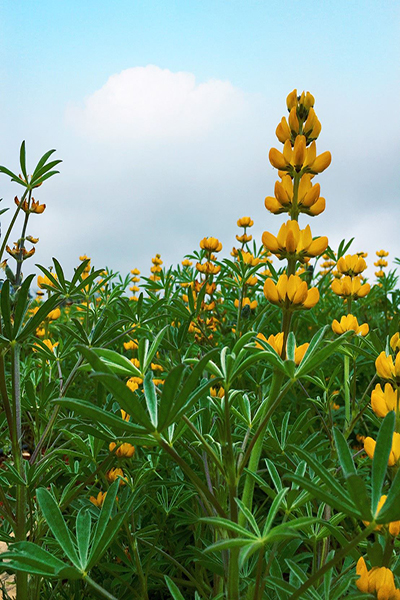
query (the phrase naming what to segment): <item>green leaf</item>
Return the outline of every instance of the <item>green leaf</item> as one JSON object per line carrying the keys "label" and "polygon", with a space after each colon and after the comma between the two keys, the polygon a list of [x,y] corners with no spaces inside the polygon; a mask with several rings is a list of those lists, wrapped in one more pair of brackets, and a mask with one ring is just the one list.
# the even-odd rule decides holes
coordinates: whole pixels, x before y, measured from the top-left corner
{"label": "green leaf", "polygon": [[156,393],[155,386],[152,379],[153,375],[150,370],[146,375],[143,384],[144,393],[147,407],[151,422],[156,431],[157,429],[158,419],[158,415],[157,398]]}
{"label": "green leaf", "polygon": [[296,341],[294,333],[291,331],[288,336],[287,343],[287,359],[293,361],[295,360],[295,355]]}
{"label": "green leaf", "polygon": [[372,501],[371,506],[372,514],[375,515],[380,498],[385,477],[386,476],[387,466],[391,450],[394,430],[395,426],[395,412],[392,411],[387,414],[382,423],[378,433],[373,459],[371,480],[372,486]]}
{"label": "green leaf", "polygon": [[101,358],[102,363],[108,367],[107,371],[110,371],[118,375],[143,378],[142,372],[136,367],[132,363],[128,358],[112,350],[104,348],[92,348],[91,351]]}
{"label": "green leaf", "polygon": [[273,521],[279,509],[283,499],[289,490],[289,488],[282,488],[278,493],[274,499],[268,513],[264,527],[262,536],[265,537],[268,535],[273,523]]}
{"label": "green leaf", "polygon": [[343,334],[336,339],[327,343],[324,348],[318,351],[314,351],[309,354],[309,347],[295,373],[296,379],[302,377],[317,367],[335,352],[339,351],[339,348],[347,339],[353,335],[352,330]]}
{"label": "green leaf", "polygon": [[93,542],[91,550],[88,561],[88,566],[91,562],[91,560],[103,535],[110,520],[111,514],[115,508],[115,502],[119,486],[119,480],[116,480],[110,487],[108,490],[100,512],[99,518],[95,528]]}
{"label": "green leaf", "polygon": [[36,492],[37,499],[44,517],[49,527],[60,546],[74,566],[79,569],[80,564],[74,544],[72,540],[71,535],[64,520],[56,500],[48,490],[44,488],[39,488]]}
{"label": "green leaf", "polygon": [[220,540],[208,547],[204,550],[206,553],[227,550],[233,548],[240,548],[249,545],[253,543],[253,541],[247,538],[230,538],[228,539]]}
{"label": "green leaf", "polygon": [[361,519],[361,515],[357,509],[351,505],[338,498],[324,489],[320,483],[316,484],[303,477],[293,474],[286,474],[285,478],[298,484],[302,488],[306,490],[314,496],[337,510],[349,516],[353,516],[357,519]]}
{"label": "green leaf", "polygon": [[165,580],[167,584],[170,593],[171,593],[173,600],[185,600],[183,595],[181,593],[176,585],[169,577],[165,575]]}
{"label": "green leaf", "polygon": [[343,435],[336,426],[333,430],[333,433],[338,454],[339,461],[343,471],[344,475],[346,478],[351,475],[355,475],[356,471],[351,453],[348,447],[346,440]]}
{"label": "green leaf", "polygon": [[146,410],[140,401],[138,396],[139,395],[129,389],[126,384],[113,375],[98,373],[94,373],[92,377],[102,382],[105,387],[112,393],[120,405],[121,408],[131,415],[132,419],[142,426],[147,432],[153,432],[154,428],[149,418]]}
{"label": "green leaf", "polygon": [[400,520],[400,470],[398,470],[392,483],[384,505],[380,511],[377,520],[376,518],[377,523],[388,523],[392,521]]}
{"label": "green leaf", "polygon": [[321,462],[301,447],[290,445],[286,449],[294,452],[307,462],[308,465],[311,466],[317,476],[346,503],[349,503],[349,496],[344,492],[343,487],[335,478],[334,474],[330,473],[321,463]]}
{"label": "green leaf", "polygon": [[25,141],[23,141],[20,148],[20,163],[22,174],[27,182],[28,178],[26,167],[26,158]]}
{"label": "green leaf", "polygon": [[243,513],[251,526],[255,534],[260,538],[261,534],[254,516],[249,509],[245,506],[243,502],[237,498],[235,498],[235,500],[239,508]]}
{"label": "green leaf", "polygon": [[39,309],[26,323],[20,331],[16,339],[20,343],[26,339],[32,332],[38,328],[40,324],[44,321],[47,316],[56,306],[60,301],[58,297],[54,295],[41,304]]}
{"label": "green leaf", "polygon": [[87,559],[90,541],[91,529],[91,518],[90,511],[85,508],[81,508],[77,516],[76,525],[76,531],[77,543],[81,566],[82,570],[86,571]]}
{"label": "green leaf", "polygon": [[21,185],[26,188],[27,187],[27,183],[23,181],[19,178],[17,174],[14,173],[7,168],[3,166],[0,166],[0,173],[3,173],[11,177],[12,181],[13,181]]}
{"label": "green leaf", "polygon": [[163,328],[156,336],[153,341],[146,355],[145,361],[140,363],[143,373],[146,373],[147,369],[149,368],[151,363],[166,332],[169,327],[169,325]]}
{"label": "green leaf", "polygon": [[[205,354],[200,360],[196,361],[196,364],[188,377],[185,381],[180,392],[177,395],[173,403],[173,406],[169,412],[168,419],[165,416],[164,420],[159,419],[159,431],[161,431],[175,420],[187,406],[192,392],[196,386],[201,375],[208,363],[220,351],[216,348]],[[200,392],[203,393],[203,388]]]}
{"label": "green leaf", "polygon": [[365,521],[371,522],[373,518],[371,511],[371,505],[370,500],[364,480],[358,475],[354,473],[349,475],[346,479],[346,483],[351,497],[354,503],[359,510],[362,518]]}
{"label": "green leaf", "polygon": [[10,282],[7,280],[5,280],[2,286],[0,295],[0,299],[1,311],[3,319],[3,329],[6,336],[11,342],[12,338],[11,312],[10,293]]}
{"label": "green leaf", "polygon": [[162,392],[159,405],[159,430],[162,431],[165,423],[169,421],[170,416],[173,406],[174,401],[185,371],[185,367],[183,364],[179,364],[170,371],[165,380],[162,388]]}
{"label": "green leaf", "polygon": [[23,282],[16,295],[16,302],[14,312],[14,317],[13,338],[15,339],[18,335],[22,322],[27,310],[29,303],[28,299],[29,291],[30,286],[34,275],[29,275]]}
{"label": "green leaf", "polygon": [[208,523],[216,528],[220,528],[228,530],[248,538],[250,541],[258,538],[245,528],[234,522],[224,518],[220,517],[201,517],[199,521]]}
{"label": "green leaf", "polygon": [[[134,423],[125,421],[121,417],[96,406],[91,402],[83,400],[65,397],[54,400],[55,403],[70,409],[81,415],[85,416],[93,423],[102,423],[108,426],[117,434],[124,433],[133,436],[137,439],[136,444],[147,444],[153,440],[146,436],[146,429],[142,428]],[[104,437],[100,436],[101,440]]]}

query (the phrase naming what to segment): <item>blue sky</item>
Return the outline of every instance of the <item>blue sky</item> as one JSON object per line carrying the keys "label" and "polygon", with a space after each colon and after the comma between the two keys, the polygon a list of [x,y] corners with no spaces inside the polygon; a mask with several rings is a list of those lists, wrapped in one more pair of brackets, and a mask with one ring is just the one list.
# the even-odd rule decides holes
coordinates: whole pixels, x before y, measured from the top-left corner
{"label": "blue sky", "polygon": [[[310,90],[316,98],[316,111],[323,125],[318,148],[333,151],[332,167],[318,178],[328,205],[325,214],[310,222],[314,234],[328,234],[334,246],[342,237],[357,236],[357,247],[371,252],[384,244],[395,255],[400,256],[396,222],[399,218],[399,45],[400,5],[396,2],[237,1],[135,2],[74,1],[3,2],[0,9],[0,72],[1,76],[0,107],[1,163],[16,169],[19,144],[26,138],[29,158],[33,161],[52,146],[64,161],[60,175],[44,186],[39,199],[49,206],[31,233],[42,238],[37,248],[38,261],[47,264],[53,254],[71,268],[80,253],[92,254],[95,264],[125,270],[138,266],[145,270],[153,253],[161,251],[167,262],[178,262],[205,234],[220,237],[227,251],[234,244],[236,218],[248,213],[255,219],[254,236],[259,239],[263,230],[277,231],[283,219],[266,214],[262,199],[273,192],[275,175],[267,160],[269,146],[279,146],[273,131],[285,111],[285,97],[294,88]],[[138,97],[143,110],[131,118],[114,99],[116,85],[129,101]],[[16,190],[2,177],[1,194],[7,203]],[[174,111],[175,101],[190,112],[183,126]],[[159,89],[166,99],[155,100]],[[153,64],[157,69],[136,70]]]}

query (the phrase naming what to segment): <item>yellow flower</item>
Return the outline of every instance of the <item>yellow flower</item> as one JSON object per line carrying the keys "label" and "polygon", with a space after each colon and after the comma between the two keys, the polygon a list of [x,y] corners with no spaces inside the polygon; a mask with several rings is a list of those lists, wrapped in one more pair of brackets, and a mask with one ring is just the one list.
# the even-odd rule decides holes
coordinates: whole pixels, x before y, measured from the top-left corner
{"label": "yellow flower", "polygon": [[316,152],[316,145],[314,140],[307,149],[306,147],[306,137],[303,135],[297,135],[293,148],[289,139],[284,142],[283,153],[272,147],[269,153],[269,159],[272,166],[282,171],[286,171],[290,173],[299,172],[315,174],[322,172],[330,165],[331,159],[331,155],[328,150],[317,157]]}
{"label": "yellow flower", "polygon": [[[39,287],[43,289],[45,287],[43,286],[53,287],[55,287],[54,286],[53,282],[49,279],[47,275],[43,276],[39,275],[37,279],[37,283]],[[57,281],[57,277],[56,274],[52,273],[52,275]]]}
{"label": "yellow flower", "polygon": [[193,262],[188,259],[184,259],[181,264],[183,265],[181,266],[188,267],[192,266]]}
{"label": "yellow flower", "polygon": [[237,241],[243,244],[250,242],[252,239],[252,235],[244,234],[240,235],[236,235],[236,237]]}
{"label": "yellow flower", "polygon": [[386,383],[383,391],[380,384],[377,384],[371,394],[371,406],[373,410],[378,417],[385,417],[387,413],[393,410],[396,410],[398,399],[398,392],[388,383]]}
{"label": "yellow flower", "polygon": [[310,228],[308,224],[305,229],[301,230],[297,221],[289,220],[281,226],[277,237],[268,232],[264,232],[262,236],[262,243],[268,250],[275,254],[281,259],[295,255],[297,259],[302,261],[307,257],[314,257],[318,256],[324,252],[328,245],[328,238],[325,236],[319,237],[313,240]]}
{"label": "yellow flower", "polygon": [[39,240],[39,238],[35,238],[31,236],[27,236],[26,239],[30,242],[34,244],[36,244]]}
{"label": "yellow flower", "polygon": [[134,276],[140,275],[140,269],[139,271],[136,267],[135,269],[131,270],[131,274],[136,275]]}
{"label": "yellow flower", "polygon": [[[34,213],[39,214],[43,213],[46,207],[46,205],[45,204],[41,204],[32,197],[30,207],[27,200],[23,201],[21,208],[26,213]],[[16,205],[19,206],[20,202],[16,196],[14,199]]]}
{"label": "yellow flower", "polygon": [[109,445],[109,449],[111,453],[117,446],[116,453],[115,451],[116,456],[121,458],[124,457],[129,458],[133,457],[133,456],[135,452],[135,447],[129,443],[122,443],[118,448],[116,443],[112,441]]}
{"label": "yellow flower", "polygon": [[216,397],[223,398],[225,394],[225,391],[223,387],[222,386],[218,387],[219,386],[212,386],[214,387],[210,387],[210,394],[212,397]]}
{"label": "yellow flower", "polygon": [[47,316],[47,319],[52,320],[56,320],[61,316],[61,312],[60,308],[55,308],[55,309],[49,312]]}
{"label": "yellow flower", "polygon": [[122,409],[120,409],[121,412],[121,416],[124,421],[129,421],[130,419],[130,415],[127,413]]}
{"label": "yellow flower", "polygon": [[222,245],[217,238],[212,237],[206,238],[205,236],[200,242],[200,248],[205,250],[209,252],[220,252],[222,249]]}
{"label": "yellow flower", "polygon": [[349,255],[343,256],[338,260],[337,264],[337,268],[340,273],[351,276],[358,275],[366,269],[367,267],[365,260],[357,254],[353,255]]}
{"label": "yellow flower", "polygon": [[153,264],[154,265],[158,266],[164,263],[163,262],[161,259],[160,254],[156,254],[156,256],[155,257],[151,259]]}
{"label": "yellow flower", "polygon": [[362,298],[368,294],[370,290],[370,285],[367,283],[362,283],[361,277],[357,276],[352,278],[348,275],[340,279],[336,279],[332,282],[331,287],[332,291],[337,295],[347,298],[348,297],[352,297],[353,299]]}
{"label": "yellow flower", "polygon": [[221,271],[221,267],[212,263],[208,261],[207,261],[203,264],[199,263],[196,263],[196,269],[200,272],[204,274],[209,275],[217,274]]}
{"label": "yellow flower", "polygon": [[294,107],[298,106],[297,105],[298,100],[297,95],[297,89],[294,89],[287,97],[286,101],[287,103],[287,107],[289,111]]}
{"label": "yellow flower", "polygon": [[[394,521],[387,524],[380,524],[376,526],[375,530],[379,531],[384,527],[388,527],[390,535],[397,536],[400,532],[400,521]],[[386,501],[387,497],[385,494],[380,497],[375,515],[375,518],[377,518],[380,512]],[[370,523],[367,521],[363,521],[367,527]]]}
{"label": "yellow flower", "polygon": [[400,353],[398,353],[394,363],[392,356],[387,356],[383,350],[375,361],[376,370],[379,377],[383,379],[390,380],[395,380],[400,377]]}
{"label": "yellow flower", "polygon": [[241,217],[237,222],[237,226],[239,227],[248,228],[246,227],[251,227],[254,225],[254,221],[249,217]]}
{"label": "yellow flower", "polygon": [[103,504],[107,494],[107,492],[104,492],[104,493],[100,491],[97,496],[98,497],[90,496],[89,500],[96,506],[100,509]]}
{"label": "yellow flower", "polygon": [[285,117],[282,117],[281,121],[278,125],[276,129],[276,135],[278,139],[280,142],[285,143],[286,140],[290,140],[291,136],[291,132],[289,126]]}
{"label": "yellow flower", "polygon": [[32,256],[35,252],[35,248],[33,248],[29,251],[27,251],[25,247],[21,248],[18,242],[13,244],[14,245],[12,249],[7,245],[6,246],[6,251],[14,258],[18,261],[23,261],[27,259]]}
{"label": "yellow flower", "polygon": [[[242,299],[242,307],[247,306],[249,306],[251,310],[254,310],[258,305],[257,299],[252,301],[247,297],[246,297]],[[234,304],[234,305],[237,309],[239,306],[239,299],[235,299]]]}
{"label": "yellow flower", "polygon": [[380,270],[375,272],[375,276],[378,278],[381,278],[385,276],[385,275],[384,271]]}
{"label": "yellow flower", "polygon": [[133,392],[136,391],[143,382],[143,381],[141,378],[137,377],[131,377],[127,382],[126,384],[129,389]]}
{"label": "yellow flower", "polygon": [[279,306],[290,306],[294,309],[309,309],[316,305],[319,299],[319,292],[317,288],[312,288],[309,290],[306,282],[296,275],[292,275],[288,278],[286,274],[282,274],[279,279],[276,285],[272,279],[267,279],[264,284],[264,295],[270,302]]}
{"label": "yellow flower", "polygon": [[[257,338],[262,340],[269,344],[277,353],[280,357],[282,355],[284,334],[282,332],[275,335],[271,335],[267,338],[261,333],[257,333]],[[295,361],[296,365],[299,365],[305,354],[310,344],[306,343],[298,347],[295,347]],[[262,350],[262,346],[256,342],[256,347],[261,348]]]}
{"label": "yellow flower", "polygon": [[398,352],[396,351],[400,350],[400,335],[397,331],[391,338],[390,341],[390,345],[393,351],[394,352]]}
{"label": "yellow flower", "polygon": [[376,255],[379,257],[383,258],[388,256],[389,254],[390,253],[384,250],[379,250],[381,251],[376,251]]}
{"label": "yellow flower", "polygon": [[260,263],[260,259],[255,257],[254,256],[251,252],[247,252],[240,250],[238,252],[238,256],[240,256],[244,263],[250,266],[255,266]]}
{"label": "yellow flower", "polygon": [[366,336],[369,331],[369,327],[366,323],[359,325],[356,317],[350,314],[341,317],[340,323],[335,319],[332,323],[332,329],[336,334],[340,335],[348,331],[354,331],[357,335]]}
{"label": "yellow flower", "polygon": [[119,478],[120,478],[119,485],[121,486],[126,484],[126,479],[124,476],[123,470],[120,468],[113,468],[106,472],[106,477],[109,482],[109,483],[113,483],[115,481]]}
{"label": "yellow flower", "polygon": [[369,571],[368,571],[364,558],[361,556],[357,563],[356,569],[356,573],[360,576],[356,583],[357,588],[362,592],[367,593],[376,593],[377,600],[400,600],[400,591],[395,587],[394,578],[392,571],[385,567],[374,567]]}
{"label": "yellow flower", "polygon": [[[297,200],[297,210],[310,216],[315,216],[321,213],[325,210],[325,199],[320,196],[320,183],[311,184],[312,175],[308,174],[304,174],[301,179],[298,189]],[[274,214],[277,214],[291,211],[293,199],[293,181],[290,175],[284,174],[281,180],[276,182],[274,191],[275,197],[265,197],[265,207]]]}
{"label": "yellow flower", "polygon": [[59,342],[56,342],[53,344],[50,339],[43,339],[42,341],[44,345],[48,348],[50,352],[54,353],[54,349],[59,345]]}
{"label": "yellow flower", "polygon": [[[400,434],[394,431],[392,441],[392,446],[388,461],[388,466],[394,466],[398,461],[400,457]],[[375,450],[376,442],[373,438],[367,436],[364,441],[364,449],[370,459],[373,459],[374,454]]]}
{"label": "yellow flower", "polygon": [[125,350],[134,350],[138,348],[138,345],[137,340],[129,340],[128,342],[124,342],[123,345]]}
{"label": "yellow flower", "polygon": [[384,268],[388,266],[388,261],[384,260],[383,258],[379,258],[378,261],[374,262],[374,266]]}

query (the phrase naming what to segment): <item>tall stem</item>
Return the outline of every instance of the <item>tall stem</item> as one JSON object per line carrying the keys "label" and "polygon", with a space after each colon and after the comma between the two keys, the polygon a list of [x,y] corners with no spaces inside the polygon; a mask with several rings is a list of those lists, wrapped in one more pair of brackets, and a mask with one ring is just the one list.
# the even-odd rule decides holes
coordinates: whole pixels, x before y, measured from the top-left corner
{"label": "tall stem", "polygon": [[[260,419],[262,421],[273,403],[277,397],[279,393],[284,375],[279,371],[275,371],[272,380],[268,399],[261,414]],[[252,449],[248,465],[248,470],[255,473],[257,471],[262,450],[265,433],[268,423],[265,423],[255,444]],[[254,479],[250,474],[247,473],[242,498],[243,505],[251,511],[255,484]],[[245,526],[246,519],[243,513],[240,513],[238,521],[241,526]]]}

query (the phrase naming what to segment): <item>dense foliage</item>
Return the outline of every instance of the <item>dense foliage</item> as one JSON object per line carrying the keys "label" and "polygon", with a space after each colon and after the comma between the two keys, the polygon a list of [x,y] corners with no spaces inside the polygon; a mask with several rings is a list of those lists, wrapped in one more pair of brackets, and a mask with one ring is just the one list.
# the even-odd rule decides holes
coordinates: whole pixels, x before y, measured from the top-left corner
{"label": "dense foliage", "polygon": [[[240,217],[236,245],[229,259],[218,259],[223,248],[217,238],[208,238],[176,268],[165,269],[159,254],[153,258],[149,278],[134,269],[126,279],[107,269],[94,270],[85,255],[69,280],[58,261],[38,279],[39,290],[34,293],[33,276],[22,276],[38,240],[27,234],[33,220],[46,208],[33,198],[60,162],[48,151],[28,178],[23,143],[20,158],[21,175],[0,167],[23,191],[0,247],[3,274],[1,292],[0,370],[2,457],[0,476],[0,538],[9,548],[0,558],[3,571],[16,572],[17,599],[81,598],[235,600],[287,599],[400,598],[396,580],[400,573],[397,536],[400,531],[400,414],[399,410],[400,356],[397,275],[387,271],[386,251],[378,251],[376,281],[369,283],[362,277],[367,265],[364,253],[349,254],[350,243],[342,242],[335,253],[325,237],[313,239],[309,226],[301,230],[297,220],[319,215],[326,206],[314,178],[330,165],[329,151],[317,156],[315,142],[321,130],[311,94],[293,92],[287,97],[289,119],[283,118],[276,131],[284,152],[272,148],[269,159],[281,178],[264,204],[271,213],[288,215],[277,236],[265,231],[261,244],[251,239],[252,218]],[[7,245],[22,215],[22,234],[12,249]]]}

